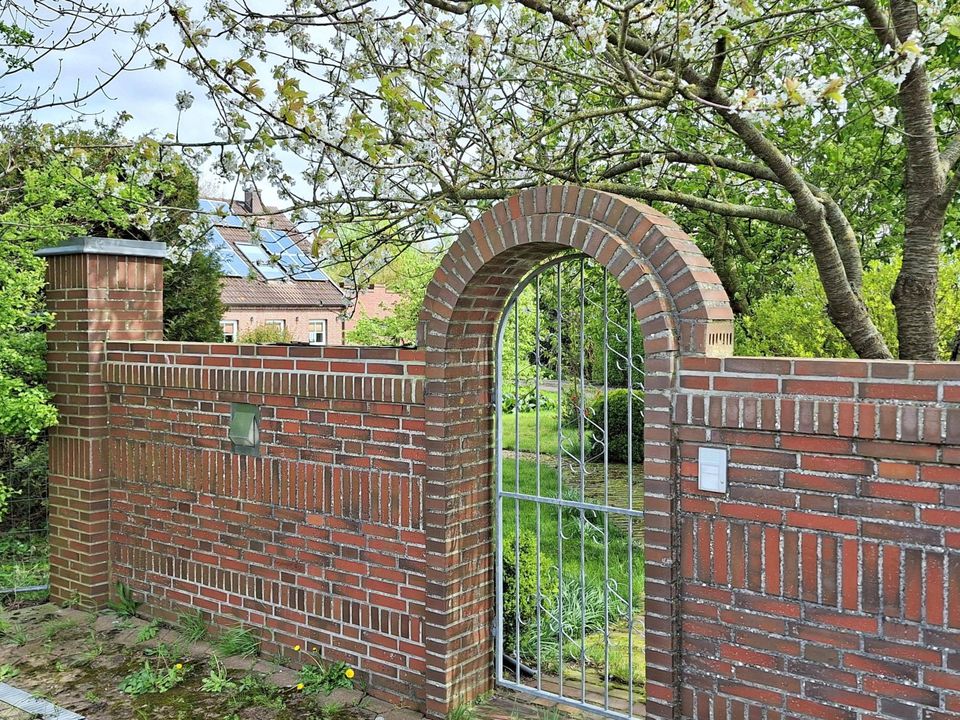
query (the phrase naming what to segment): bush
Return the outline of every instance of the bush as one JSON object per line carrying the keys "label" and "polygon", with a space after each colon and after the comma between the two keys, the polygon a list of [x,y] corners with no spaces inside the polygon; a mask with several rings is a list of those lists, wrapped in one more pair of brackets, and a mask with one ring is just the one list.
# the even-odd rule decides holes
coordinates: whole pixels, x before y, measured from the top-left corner
{"label": "bush", "polygon": [[220,295],[224,282],[218,260],[211,254],[204,252],[197,252],[185,260],[178,263],[168,259],[164,263],[164,340],[191,342],[223,342],[223,332],[220,323],[225,307],[221,300]]}
{"label": "bush", "polygon": [[[516,536],[504,534],[503,559],[503,618],[505,650],[509,655],[514,644],[517,614],[519,608],[521,627],[535,625],[537,614],[537,542],[535,533],[529,529],[521,528],[519,538],[519,573],[516,564],[517,547]],[[553,562],[541,552],[539,559],[540,575],[541,621],[546,622],[547,616],[555,606],[559,592],[557,571]]]}
{"label": "bush", "polygon": [[289,331],[285,328],[281,329],[272,325],[258,325],[240,334],[239,339],[239,343],[244,344],[264,344],[287,343],[292,342],[292,337]]}
{"label": "bush", "polygon": [[[501,403],[503,412],[513,412],[516,407],[519,412],[534,412],[537,407],[537,395],[535,386],[521,386],[518,394],[512,390],[504,392]],[[555,411],[558,405],[552,393],[540,391],[539,404],[541,412]]]}
{"label": "bush", "polygon": [[[574,385],[564,389],[563,394],[563,409],[562,420],[564,426],[575,427],[579,427],[581,396],[579,387]],[[592,417],[593,410],[592,405],[596,397],[596,392],[592,401],[590,395],[586,396],[583,401],[584,406],[583,411],[585,417],[585,421]],[[594,388],[588,388],[587,390],[588,394]]]}
{"label": "bush", "polygon": [[[607,410],[608,436],[607,449],[609,462],[626,463],[628,451],[628,420],[627,413],[629,392],[625,389],[610,390],[606,397],[608,405]],[[642,463],[644,456],[644,436],[643,432],[644,398],[642,391],[633,391],[632,427],[632,454],[634,463]],[[598,425],[603,425],[604,411],[604,397],[602,393],[593,400],[589,410],[590,415]],[[590,454],[592,459],[602,459],[604,450],[602,434],[594,430]]]}

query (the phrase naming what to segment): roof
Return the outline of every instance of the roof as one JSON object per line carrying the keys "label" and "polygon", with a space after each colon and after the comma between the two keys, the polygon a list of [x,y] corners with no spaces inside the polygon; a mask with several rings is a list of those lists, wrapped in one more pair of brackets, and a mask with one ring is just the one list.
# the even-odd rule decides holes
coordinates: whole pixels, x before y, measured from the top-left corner
{"label": "roof", "polygon": [[332,306],[343,309],[348,305],[345,297],[332,282],[302,281],[261,281],[227,277],[221,295],[223,303],[231,307],[255,307],[266,306],[303,307]]}
{"label": "roof", "polygon": [[220,298],[229,307],[310,307],[325,306],[340,309],[347,307],[348,303],[344,295],[310,256],[309,241],[286,216],[270,208],[263,207],[258,197],[248,191],[245,201],[232,201],[215,198],[200,198],[200,211],[207,213],[213,224],[207,234],[209,246],[219,260],[226,281]]}

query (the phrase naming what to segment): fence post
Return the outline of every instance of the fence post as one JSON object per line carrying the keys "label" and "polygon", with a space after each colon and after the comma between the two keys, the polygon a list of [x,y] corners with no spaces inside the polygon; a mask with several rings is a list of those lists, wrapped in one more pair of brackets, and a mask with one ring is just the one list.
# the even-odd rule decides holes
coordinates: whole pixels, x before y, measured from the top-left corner
{"label": "fence post", "polygon": [[162,294],[162,261],[166,251],[163,243],[86,237],[73,239],[64,245],[42,249],[36,254],[47,259],[47,303],[56,320],[48,333],[48,384],[59,414],[59,424],[49,431],[49,474],[50,597],[53,602],[74,602],[98,608],[106,603],[110,591],[108,407],[102,372],[107,340],[149,341],[162,339],[163,327]]}

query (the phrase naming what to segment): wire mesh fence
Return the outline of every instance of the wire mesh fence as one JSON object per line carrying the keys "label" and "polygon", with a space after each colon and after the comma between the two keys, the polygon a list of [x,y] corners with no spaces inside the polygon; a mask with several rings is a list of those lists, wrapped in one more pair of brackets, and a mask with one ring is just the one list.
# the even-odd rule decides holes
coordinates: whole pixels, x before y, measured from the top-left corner
{"label": "wire mesh fence", "polygon": [[49,577],[47,515],[47,445],[45,437],[35,440],[25,437],[8,436],[0,438],[0,602],[42,599],[46,594]]}

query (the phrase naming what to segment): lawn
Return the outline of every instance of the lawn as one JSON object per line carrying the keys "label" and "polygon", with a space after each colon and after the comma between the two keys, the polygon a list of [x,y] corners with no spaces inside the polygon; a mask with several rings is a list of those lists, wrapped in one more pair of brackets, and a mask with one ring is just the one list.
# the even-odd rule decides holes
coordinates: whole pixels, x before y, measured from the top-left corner
{"label": "lawn", "polygon": [[[556,456],[558,445],[558,419],[556,409],[553,410],[541,410],[539,420],[539,446],[537,442],[537,413],[532,411],[515,413],[506,411],[502,416],[502,441],[504,450],[514,450],[518,447],[517,438],[517,428],[519,424],[519,448],[521,452],[538,453]],[[580,457],[579,428],[565,425],[562,432],[563,449],[576,457]]]}

